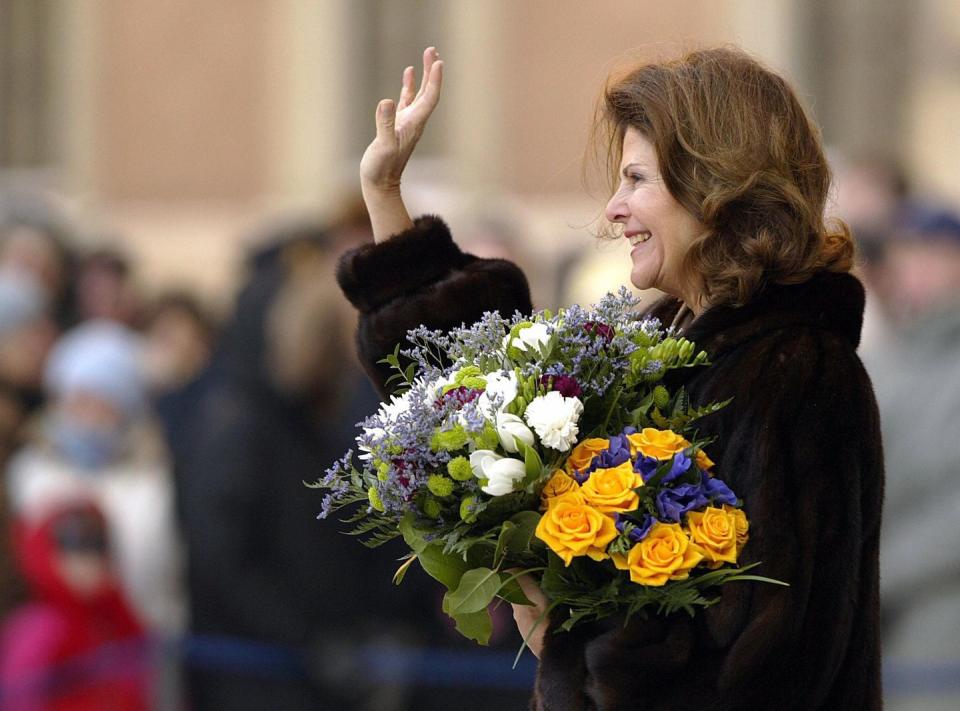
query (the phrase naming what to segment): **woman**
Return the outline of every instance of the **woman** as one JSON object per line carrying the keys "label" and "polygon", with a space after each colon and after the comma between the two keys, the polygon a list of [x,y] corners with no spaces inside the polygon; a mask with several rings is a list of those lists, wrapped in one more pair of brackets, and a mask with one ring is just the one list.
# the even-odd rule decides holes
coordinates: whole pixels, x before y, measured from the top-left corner
{"label": "woman", "polygon": [[[748,584],[723,586],[720,603],[697,616],[606,621],[533,639],[540,663],[534,701],[536,709],[875,709],[881,707],[877,562],[883,470],[877,410],[870,382],[856,354],[865,299],[861,284],[849,274],[854,246],[845,225],[829,230],[822,218],[830,176],[816,130],[786,82],[739,51],[718,49],[694,52],[673,61],[647,64],[611,81],[603,97],[601,127],[609,129],[610,156],[618,177],[605,217],[632,243],[630,280],[639,288],[657,287],[668,294],[650,313],[684,328],[686,336],[711,354],[711,367],[678,373],[671,385],[686,387],[695,403],[733,398],[730,406],[702,420],[700,435],[717,438],[711,450],[726,481],[744,498],[752,523],[744,563],[762,562],[762,574],[789,582],[790,587]],[[427,217],[412,224],[399,195],[399,176],[441,92],[442,64],[432,48],[424,54],[424,83],[414,96],[412,68],[405,71],[399,104],[383,100],[377,109],[377,136],[362,159],[361,176],[378,243],[344,255],[337,277],[360,313],[358,344],[368,367],[401,340],[405,329],[420,322],[441,329],[493,308],[506,312],[530,307],[522,274],[510,263],[478,260],[458,251],[442,221]],[[538,609],[516,608],[520,631],[528,632],[545,602],[531,581],[527,582]]]}

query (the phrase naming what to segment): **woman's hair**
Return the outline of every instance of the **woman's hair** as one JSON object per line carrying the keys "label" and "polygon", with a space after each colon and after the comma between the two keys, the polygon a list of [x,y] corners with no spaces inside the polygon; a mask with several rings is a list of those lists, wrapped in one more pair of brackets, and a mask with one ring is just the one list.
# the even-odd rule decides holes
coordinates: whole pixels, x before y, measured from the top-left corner
{"label": "woman's hair", "polygon": [[831,178],[818,131],[786,81],[740,50],[729,47],[694,51],[676,60],[646,64],[608,80],[595,125],[598,148],[606,149],[608,174],[615,190],[625,130],[633,126],[654,145],[662,178],[670,194],[708,229],[691,244],[683,265],[684,273],[701,281],[706,305],[746,303],[765,283],[801,283],[820,270],[843,272],[851,270],[855,250],[850,231],[842,221],[826,226],[823,214]]}

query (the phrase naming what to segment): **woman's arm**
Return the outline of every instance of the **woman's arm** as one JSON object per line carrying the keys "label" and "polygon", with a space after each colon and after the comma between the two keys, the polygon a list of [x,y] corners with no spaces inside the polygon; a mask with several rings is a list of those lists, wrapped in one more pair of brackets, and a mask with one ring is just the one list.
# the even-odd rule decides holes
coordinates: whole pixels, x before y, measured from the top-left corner
{"label": "woman's arm", "polygon": [[412,66],[403,71],[401,94],[397,103],[390,99],[380,100],[376,112],[376,136],[364,153],[360,166],[361,188],[370,217],[375,241],[381,242],[412,227],[412,222],[401,195],[401,180],[403,171],[439,99],[442,83],[443,64],[435,48],[429,46],[423,54],[423,78],[418,92],[414,94],[414,70]]}

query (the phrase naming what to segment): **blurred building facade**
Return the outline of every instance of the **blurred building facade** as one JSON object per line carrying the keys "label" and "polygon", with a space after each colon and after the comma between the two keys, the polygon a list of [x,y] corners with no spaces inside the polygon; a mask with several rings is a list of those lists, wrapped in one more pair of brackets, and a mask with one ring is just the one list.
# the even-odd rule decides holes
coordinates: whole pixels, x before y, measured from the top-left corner
{"label": "blurred building facade", "polygon": [[457,204],[494,213],[503,206],[519,214],[533,236],[531,250],[549,258],[558,244],[578,245],[600,202],[584,197],[580,168],[596,98],[609,71],[623,61],[705,44],[733,42],[753,52],[792,79],[806,97],[831,144],[843,151],[881,153],[901,160],[920,189],[960,200],[953,167],[960,162],[960,134],[951,127],[960,105],[960,5],[952,0],[807,3],[800,0],[680,0],[670,4],[621,0],[585,4],[571,0],[444,2],[440,0],[189,0],[0,0],[0,176],[25,178],[68,196],[78,211],[122,236],[144,265],[143,278],[152,285],[185,280],[212,295],[229,291],[236,279],[237,242],[245,227],[266,211],[294,208],[330,215],[355,185],[356,161],[372,134],[372,111],[378,98],[397,93],[401,67],[417,63],[422,47],[435,43],[448,63],[444,98],[410,172],[414,207],[446,209],[456,223]]}

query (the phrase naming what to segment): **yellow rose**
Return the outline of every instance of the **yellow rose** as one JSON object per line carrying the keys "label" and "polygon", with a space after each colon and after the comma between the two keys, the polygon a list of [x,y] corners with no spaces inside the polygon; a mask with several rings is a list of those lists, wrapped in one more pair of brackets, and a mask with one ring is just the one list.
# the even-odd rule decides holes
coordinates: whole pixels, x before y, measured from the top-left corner
{"label": "yellow rose", "polygon": [[589,466],[594,456],[606,450],[609,446],[609,440],[602,438],[591,438],[585,440],[580,443],[573,449],[566,462],[566,470],[568,474],[572,476],[575,471],[582,471]]}
{"label": "yellow rose", "polygon": [[635,456],[638,451],[645,456],[655,458],[659,460],[669,460],[673,455],[685,449],[691,445],[687,440],[670,430],[659,430],[651,428],[646,428],[638,433],[627,435],[631,450],[631,456]]}
{"label": "yellow rose", "polygon": [[572,492],[580,491],[580,485],[571,477],[561,470],[557,470],[543,488],[541,495],[541,510],[545,510],[554,501],[559,497]]}
{"label": "yellow rose", "polygon": [[696,463],[699,468],[704,471],[709,471],[715,464],[703,450],[699,450],[696,455]]}
{"label": "yellow rose", "polygon": [[688,578],[690,571],[704,559],[703,551],[688,538],[678,523],[665,524],[658,521],[644,539],[632,547],[624,560],[622,556],[615,557],[613,561],[616,567],[629,571],[630,579],[636,583],[651,586],[662,586],[669,580],[682,580]]}
{"label": "yellow rose", "polygon": [[573,557],[586,555],[596,561],[607,559],[606,546],[618,535],[612,518],[583,503],[582,497],[576,491],[556,498],[541,518],[536,529],[536,536],[547,544],[564,562],[568,567]]}
{"label": "yellow rose", "polygon": [[641,476],[633,471],[631,462],[627,461],[614,468],[598,469],[593,472],[590,477],[580,488],[586,502],[601,512],[610,513],[622,512],[635,510],[639,503],[639,496],[632,489],[644,485]]}
{"label": "yellow rose", "polygon": [[749,523],[746,515],[743,510],[724,504],[722,507],[724,511],[733,516],[735,525],[737,544],[737,557],[739,555],[748,540]]}
{"label": "yellow rose", "polygon": [[730,563],[736,563],[737,557],[737,524],[735,515],[720,508],[709,506],[702,512],[691,511],[686,515],[691,538],[695,542],[702,547],[706,559],[716,567],[725,562]]}

